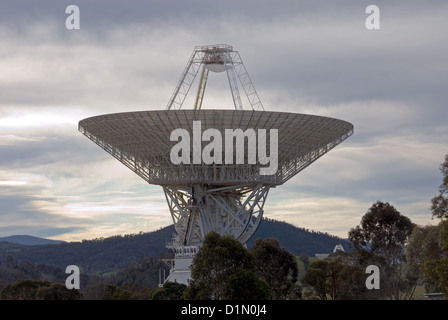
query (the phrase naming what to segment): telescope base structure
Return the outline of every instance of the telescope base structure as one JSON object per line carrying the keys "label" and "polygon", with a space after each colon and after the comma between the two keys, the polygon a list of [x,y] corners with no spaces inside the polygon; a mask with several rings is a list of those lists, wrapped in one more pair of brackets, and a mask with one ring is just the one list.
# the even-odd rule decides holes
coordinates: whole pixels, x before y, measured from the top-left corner
{"label": "telescope base structure", "polygon": [[165,259],[164,261],[170,268],[170,273],[164,282],[175,282],[184,284],[188,285],[188,284],[191,279],[191,266],[194,257],[199,250],[200,246],[184,246],[174,247],[167,243],[167,248],[174,250],[175,255],[174,259]]}
{"label": "telescope base structure", "polygon": [[254,185],[224,186],[220,187],[197,185],[182,189],[172,186],[163,186],[164,191],[173,220],[176,232],[171,242],[167,243],[167,248],[172,249],[175,255],[171,265],[170,275],[165,281],[177,282],[187,284],[191,277],[191,271],[190,266],[195,256],[202,244],[204,238],[208,232],[214,231],[222,235],[231,235],[243,244],[247,242],[257,229],[262,218],[264,204],[271,186],[262,184]]}
{"label": "telescope base structure", "polygon": [[[84,119],[79,122],[79,131],[150,184],[162,186],[165,194],[175,227],[176,234],[167,246],[175,252],[174,260],[169,261],[171,272],[167,280],[187,283],[191,276],[190,266],[207,233],[211,231],[232,236],[244,245],[257,229],[262,218],[264,205],[269,189],[283,184],[353,134],[353,125],[345,121],[320,116],[280,112],[266,112],[238,52],[228,44],[196,46],[168,103],[166,110],[139,111],[100,115]],[[234,104],[235,110],[201,110],[209,72],[226,72]],[[200,70],[201,75],[193,111],[181,108]],[[251,108],[244,111],[239,88],[244,91]],[[179,158],[179,148],[183,153]],[[223,144],[226,150],[222,152]]]}

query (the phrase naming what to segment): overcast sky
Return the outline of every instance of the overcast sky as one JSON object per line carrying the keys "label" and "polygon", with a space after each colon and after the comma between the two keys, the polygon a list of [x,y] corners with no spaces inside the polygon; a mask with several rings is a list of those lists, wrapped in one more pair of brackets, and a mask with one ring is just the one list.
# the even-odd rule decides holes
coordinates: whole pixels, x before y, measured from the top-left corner
{"label": "overcast sky", "polygon": [[[77,131],[79,120],[95,115],[116,112],[164,109],[195,46],[222,43],[233,45],[242,58],[266,110],[305,113],[334,117],[351,122],[355,128],[354,135],[283,185],[271,190],[265,205],[265,217],[286,221],[294,225],[343,237],[355,226],[373,203],[379,200],[389,202],[415,223],[424,225],[438,222],[431,219],[430,202],[442,180],[439,166],[448,152],[447,100],[448,84],[448,1],[297,1],[241,1],[170,0],[150,1],[60,1],[7,0],[0,2],[0,236],[23,234],[72,241],[123,234],[152,231],[172,223],[162,188],[147,183]],[[230,92],[225,80],[210,76],[202,108],[233,108]],[[76,4],[80,10],[80,30],[66,29],[66,6]],[[366,29],[366,6],[376,4],[380,10],[380,30]]]}

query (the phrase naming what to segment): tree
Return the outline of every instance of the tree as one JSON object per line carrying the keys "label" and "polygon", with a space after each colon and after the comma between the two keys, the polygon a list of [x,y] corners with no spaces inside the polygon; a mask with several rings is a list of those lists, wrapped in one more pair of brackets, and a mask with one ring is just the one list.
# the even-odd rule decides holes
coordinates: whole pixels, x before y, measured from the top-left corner
{"label": "tree", "polygon": [[424,227],[420,226],[416,226],[413,231],[409,240],[406,253],[407,261],[409,262],[410,268],[413,268],[418,276],[422,279],[427,292],[437,292],[441,291],[440,280],[436,271],[440,268],[437,266],[441,263],[441,259],[443,256],[443,251],[441,245],[441,228],[438,226],[433,226],[429,225]]}
{"label": "tree", "polygon": [[353,245],[358,256],[360,264],[364,266],[371,264],[377,265],[380,269],[381,286],[385,295],[391,299],[400,299],[401,295],[410,296],[415,288],[417,279],[416,275],[409,272],[410,269],[406,267],[405,246],[412,232],[414,225],[409,218],[402,215],[391,204],[378,201],[372,205],[366,214],[362,217],[361,224],[353,228],[349,232],[349,239]]}
{"label": "tree", "polygon": [[129,265],[125,268],[119,271],[111,277],[111,281],[118,286],[122,286],[126,283],[130,282],[137,283],[144,287],[151,288],[157,287],[159,283],[159,269],[166,268],[162,261],[163,258],[169,258],[170,256],[159,253],[157,257],[151,256],[141,257],[136,261]]}
{"label": "tree", "polygon": [[237,300],[261,300],[269,298],[270,294],[269,289],[269,285],[258,277],[255,271],[242,268],[237,268],[237,270],[228,277],[227,283],[224,290],[225,295],[228,299]]}
{"label": "tree", "polygon": [[365,298],[365,288],[363,279],[365,275],[363,271],[359,267],[351,266],[340,261],[339,257],[335,256],[331,256],[326,259],[311,262],[303,280],[305,284],[313,287],[315,293],[321,300],[325,300],[329,299],[333,300],[340,299],[360,299]]}
{"label": "tree", "polygon": [[323,260],[318,260],[310,263],[309,268],[308,266],[307,272],[303,280],[305,284],[313,287],[316,294],[322,300],[327,300],[328,296],[327,273],[327,261]]}
{"label": "tree", "polygon": [[162,287],[157,288],[151,291],[150,298],[152,300],[181,300],[186,287],[188,287],[184,284],[182,284],[174,282],[165,282]]}
{"label": "tree", "polygon": [[131,295],[126,289],[111,284],[107,284],[105,290],[103,298],[103,300],[129,300]]}
{"label": "tree", "polygon": [[122,287],[130,293],[130,295],[129,299],[132,300],[148,300],[150,297],[151,291],[150,289],[139,284],[135,282],[127,282],[122,285]]}
{"label": "tree", "polygon": [[271,295],[273,299],[283,299],[294,298],[298,295],[299,297],[301,293],[293,289],[298,289],[297,284],[298,269],[295,256],[282,248],[280,243],[277,239],[271,238],[264,240],[260,238],[255,241],[255,245],[251,250],[254,256],[257,269],[261,278],[265,280],[269,285]]}
{"label": "tree", "polygon": [[[238,290],[232,286],[252,287],[255,291],[248,292],[244,298],[248,300],[253,299],[269,298],[261,293],[266,289],[257,276],[250,276],[250,273],[257,274],[253,256],[240,242],[233,237],[229,235],[222,236],[212,230],[204,238],[203,244],[193,260],[192,267],[192,279],[185,292],[185,299],[236,299],[240,297]],[[242,282],[246,282],[243,286]]]}
{"label": "tree", "polygon": [[40,287],[36,293],[36,300],[78,300],[82,297],[78,290],[73,289],[69,289],[64,285],[58,283],[54,283],[49,286]]}
{"label": "tree", "polygon": [[431,199],[431,209],[433,216],[442,219],[448,219],[448,153],[445,157],[445,161],[440,166],[440,170],[443,176],[442,183],[439,187],[439,194]]}
{"label": "tree", "polygon": [[305,271],[308,267],[310,262],[309,259],[308,255],[307,255],[303,253],[302,253],[299,258],[300,261],[302,261],[304,265],[304,266]]}
{"label": "tree", "polygon": [[438,270],[441,286],[442,292],[448,295],[448,221],[443,221],[439,223],[439,226],[441,230],[441,246],[443,251],[442,256],[440,260],[440,266]]}
{"label": "tree", "polygon": [[423,258],[423,263],[424,273],[428,281],[430,278],[443,293],[448,294],[448,219],[448,154],[445,155],[445,161],[440,166],[440,170],[442,174],[442,184],[438,187],[439,194],[431,199],[431,209],[433,217],[436,217],[442,219],[436,229],[438,234],[438,243],[432,247],[438,252],[436,254],[432,253],[429,257]]}
{"label": "tree", "polygon": [[42,287],[48,287],[52,284],[48,281],[26,280],[18,280],[18,281],[5,287],[0,294],[0,298],[3,300],[35,300],[38,289]]}

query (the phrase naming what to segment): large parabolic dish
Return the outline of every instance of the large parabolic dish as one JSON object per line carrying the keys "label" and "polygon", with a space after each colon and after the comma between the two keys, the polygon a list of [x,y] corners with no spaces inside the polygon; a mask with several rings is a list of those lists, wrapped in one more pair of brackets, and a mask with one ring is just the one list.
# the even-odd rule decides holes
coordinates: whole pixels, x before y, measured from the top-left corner
{"label": "large parabolic dish", "polygon": [[[190,276],[189,265],[207,233],[213,230],[223,235],[230,234],[244,244],[253,234],[261,221],[265,201],[270,188],[281,185],[353,134],[353,125],[345,121],[327,117],[305,114],[265,111],[238,53],[228,44],[196,47],[165,110],[115,113],[87,118],[79,122],[79,131],[109,153],[150,184],[162,185],[177,234],[167,245],[175,251],[175,261],[168,280],[186,283]],[[235,110],[205,110],[201,108],[209,71],[226,73],[234,101]],[[194,109],[181,109],[182,104],[196,76],[202,69]],[[238,84],[244,89],[252,110],[243,110]],[[172,152],[182,139],[176,134],[180,131],[188,138],[181,151]],[[173,161],[173,156],[183,155],[183,162]],[[205,158],[207,154],[213,156],[213,162]]]}
{"label": "large parabolic dish", "polygon": [[[157,185],[171,185],[186,188],[194,184],[205,184],[211,186],[220,186],[253,183],[265,183],[273,186],[282,184],[343,141],[353,133],[353,126],[345,121],[332,118],[305,114],[259,111],[219,110],[165,110],[163,111],[147,111],[110,114],[92,117],[80,121],[79,130],[85,135],[149,183]],[[185,129],[193,136],[193,121],[201,121],[201,134],[208,129],[216,129],[223,133],[228,129],[255,129],[278,130],[278,170],[272,175],[260,175],[260,168],[265,167],[259,163],[229,164],[216,164],[210,165],[194,164],[192,159],[188,165],[173,163],[170,158],[170,152],[176,142],[170,141],[170,134],[179,127]],[[210,142],[202,141],[201,150]],[[245,157],[249,154],[245,145]],[[269,152],[269,138],[266,144]]]}

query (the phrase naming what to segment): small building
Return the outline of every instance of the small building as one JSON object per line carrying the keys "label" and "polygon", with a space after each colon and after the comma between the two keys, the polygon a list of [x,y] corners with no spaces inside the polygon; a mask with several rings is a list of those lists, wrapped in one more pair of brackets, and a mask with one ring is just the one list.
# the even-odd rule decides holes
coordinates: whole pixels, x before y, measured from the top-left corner
{"label": "small building", "polygon": [[[345,252],[344,248],[343,248],[342,244],[337,244],[334,248],[333,253],[338,252],[338,251]],[[314,254],[316,255],[314,256],[320,260],[322,260],[326,258],[331,254],[328,253],[326,254]]]}
{"label": "small building", "polygon": [[421,298],[420,296],[420,300],[443,300],[444,294],[442,293],[425,293]]}

